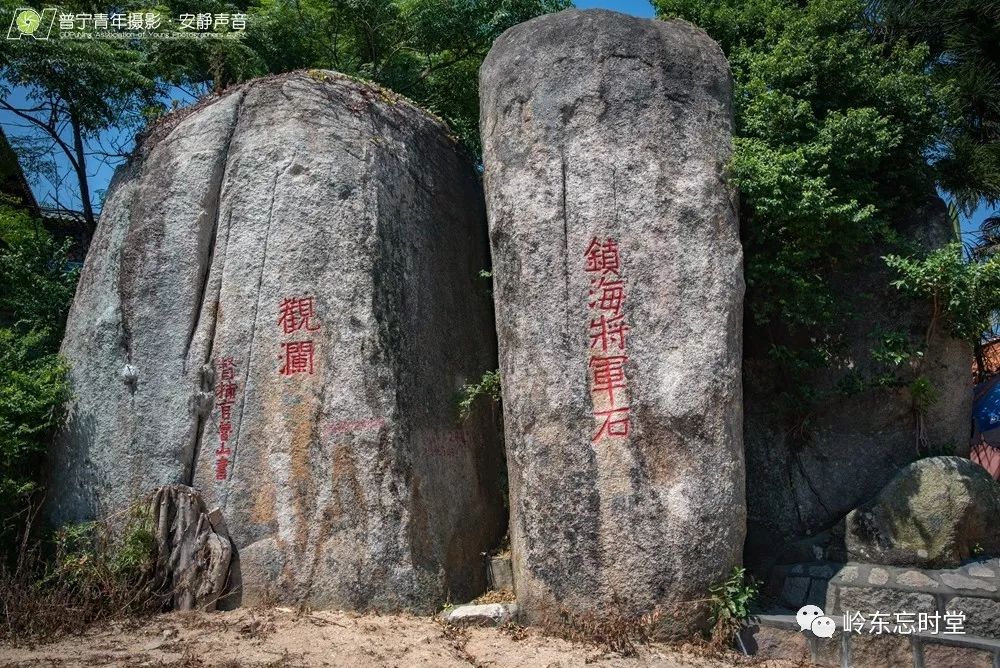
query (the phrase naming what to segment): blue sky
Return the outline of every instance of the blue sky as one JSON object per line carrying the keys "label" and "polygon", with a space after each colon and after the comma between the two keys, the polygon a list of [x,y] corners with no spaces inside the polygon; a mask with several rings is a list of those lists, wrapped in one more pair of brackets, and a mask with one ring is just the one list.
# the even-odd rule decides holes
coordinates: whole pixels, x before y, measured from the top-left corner
{"label": "blue sky", "polygon": [[576,0],[575,5],[579,8],[607,8],[626,13],[644,17],[654,17],[654,12],[653,8],[647,0],[620,0],[616,1],[586,0]]}
{"label": "blue sky", "polygon": [[[580,8],[607,8],[642,17],[653,17],[654,11],[648,0],[576,0],[576,6]],[[95,161],[90,164],[91,186],[95,194],[105,190],[113,175],[114,165]],[[962,224],[963,232],[967,235],[973,234],[986,217],[998,213],[986,207],[980,207],[971,217],[963,217]],[[9,136],[23,135],[26,131],[20,127],[22,123],[10,113],[0,110],[0,123]],[[43,205],[47,203],[51,204],[52,194],[55,190],[51,184],[41,182],[32,184],[36,197]],[[14,90],[10,96],[12,104],[16,106],[24,102],[23,91]],[[60,152],[56,159],[60,167],[64,169],[68,164]],[[114,133],[109,133],[106,138],[109,142],[116,142],[123,138]],[[176,94],[185,103],[189,101],[181,92]],[[78,207],[78,202],[67,202],[68,205]]]}

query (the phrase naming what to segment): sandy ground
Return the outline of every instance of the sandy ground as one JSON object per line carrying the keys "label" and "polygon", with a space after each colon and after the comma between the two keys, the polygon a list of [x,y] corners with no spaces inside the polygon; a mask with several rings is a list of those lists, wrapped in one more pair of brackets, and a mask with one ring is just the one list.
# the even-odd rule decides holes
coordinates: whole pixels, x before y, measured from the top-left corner
{"label": "sandy ground", "polygon": [[697,649],[656,645],[641,646],[638,656],[623,657],[592,646],[545,636],[533,630],[484,628],[454,629],[431,618],[398,615],[377,616],[325,611],[305,613],[279,608],[271,610],[240,610],[222,613],[172,613],[137,622],[100,625],[79,636],[69,636],[36,646],[0,646],[0,666],[169,666],[179,668],[272,666],[276,668],[303,666],[326,666],[376,668],[432,667],[436,668],[469,667],[567,668],[571,666],[594,666],[604,668],[717,668],[752,665],[750,660],[710,658]]}

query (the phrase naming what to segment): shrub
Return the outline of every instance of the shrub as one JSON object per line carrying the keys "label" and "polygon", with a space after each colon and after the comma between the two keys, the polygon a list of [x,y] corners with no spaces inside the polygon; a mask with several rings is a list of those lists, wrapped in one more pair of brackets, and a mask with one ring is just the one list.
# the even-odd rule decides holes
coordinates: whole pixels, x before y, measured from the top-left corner
{"label": "shrub", "polygon": [[125,513],[100,521],[65,526],[57,531],[47,543],[31,540],[30,522],[26,523],[16,563],[12,567],[0,566],[0,604],[4,610],[0,641],[32,641],[64,633],[78,633],[94,622],[122,616],[132,616],[161,611],[170,599],[167,593],[153,590],[151,586],[153,569],[154,535],[147,504],[138,504]]}
{"label": "shrub", "polygon": [[710,588],[710,598],[713,641],[719,644],[728,643],[751,616],[750,606],[757,596],[760,587],[752,578],[747,576],[744,568],[735,566],[728,579]]}

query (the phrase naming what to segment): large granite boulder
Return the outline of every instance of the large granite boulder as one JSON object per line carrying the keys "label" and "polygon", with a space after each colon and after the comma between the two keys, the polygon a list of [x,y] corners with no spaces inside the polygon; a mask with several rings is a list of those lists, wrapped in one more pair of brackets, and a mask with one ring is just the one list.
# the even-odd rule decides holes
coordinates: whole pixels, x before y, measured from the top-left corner
{"label": "large granite boulder", "polygon": [[478,593],[485,579],[481,554],[503,534],[504,516],[497,471],[502,451],[494,418],[484,412],[462,423],[457,420],[456,391],[496,364],[491,305],[476,281],[489,262],[483,198],[475,170],[439,120],[387,91],[328,72],[311,71],[253,81],[156,126],[112,184],[72,308],[62,352],[72,364],[73,403],[68,427],[53,452],[50,517],[57,522],[84,519],[119,507],[159,484],[180,483],[199,488],[208,507],[220,507],[237,552],[243,602],[270,595],[316,606],[425,610]]}
{"label": "large granite boulder", "polygon": [[[804,379],[818,400],[810,409],[806,419],[789,420],[775,404],[789,389],[786,379],[776,372],[768,356],[769,334],[747,327],[745,342],[744,386],[748,524],[746,563],[762,577],[775,561],[796,562],[815,554],[836,560],[843,559],[841,539],[834,535],[847,512],[876,495],[900,470],[928,451],[967,454],[970,428],[972,347],[949,336],[940,322],[931,329],[932,304],[914,301],[889,284],[894,278],[882,257],[897,249],[880,242],[869,247],[831,279],[835,292],[844,299],[850,313],[844,322],[845,349],[828,367]],[[954,239],[945,204],[932,192],[907,220],[896,223],[900,237],[926,250],[940,247]],[[898,367],[879,359],[890,336],[894,347],[924,351]],[[926,380],[937,398],[919,415],[910,388],[920,377]]]}
{"label": "large granite boulder", "polygon": [[962,457],[940,456],[920,460],[903,469],[871,500],[848,514],[846,522],[846,545],[850,559],[882,564],[933,568],[951,568],[974,556],[1000,556],[1000,485],[980,466]]}
{"label": "large granite boulder", "polygon": [[723,175],[731,141],[731,83],[728,65],[719,47],[702,31],[685,22],[644,20],[612,12],[569,10],[531,20],[507,31],[495,43],[481,70],[481,123],[497,314],[510,488],[512,556],[519,609],[533,620],[549,614],[638,614],[662,605],[667,632],[688,630],[704,621],[704,600],[710,586],[727,576],[740,559],[745,523],[740,366],[743,280],[735,201]]}

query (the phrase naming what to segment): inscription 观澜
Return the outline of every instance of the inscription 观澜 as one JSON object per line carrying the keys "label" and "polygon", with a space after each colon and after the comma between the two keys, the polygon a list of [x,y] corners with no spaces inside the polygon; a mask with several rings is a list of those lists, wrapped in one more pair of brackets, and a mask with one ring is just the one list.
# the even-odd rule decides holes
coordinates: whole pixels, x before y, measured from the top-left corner
{"label": "inscription \u89c2\u6f9c", "polygon": [[[284,335],[289,336],[301,331],[310,332],[318,331],[322,326],[318,323],[314,297],[285,297],[279,305],[278,323]],[[280,369],[280,375],[289,376],[304,373],[310,375],[314,374],[316,345],[312,339],[300,339],[281,342],[283,363]]]}

